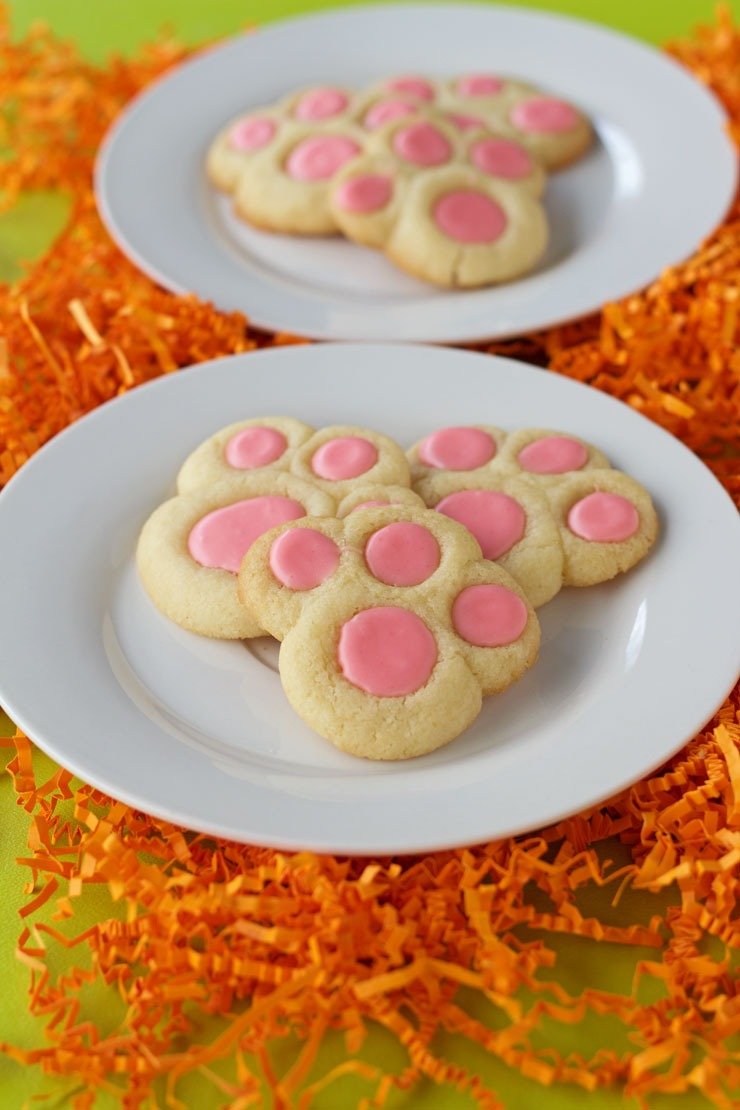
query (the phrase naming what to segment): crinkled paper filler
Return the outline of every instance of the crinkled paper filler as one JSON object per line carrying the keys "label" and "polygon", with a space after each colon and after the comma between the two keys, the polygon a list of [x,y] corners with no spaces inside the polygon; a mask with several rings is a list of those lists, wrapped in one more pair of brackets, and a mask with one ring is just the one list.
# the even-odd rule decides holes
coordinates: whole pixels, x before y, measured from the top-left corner
{"label": "crinkled paper filler", "polygon": [[[737,690],[700,734],[666,766],[606,804],[535,834],[427,857],[363,860],[271,852],[196,835],[134,811],[60,772],[37,782],[29,739],[16,733],[9,769],[29,830],[28,857],[19,861],[29,877],[16,956],[28,966],[30,1012],[44,1022],[44,1042],[31,1050],[4,1043],[0,1049],[24,1065],[76,1081],[68,1104],[81,1110],[106,1091],[127,1107],[182,1106],[181,1086],[196,1072],[222,1106],[320,1107],[323,1093],[349,1074],[363,1081],[368,1109],[430,1080],[459,1089],[488,1110],[506,1105],[480,1075],[443,1055],[444,1034],[456,1034],[540,1085],[572,1084],[590,1091],[614,1084],[646,1107],[654,1093],[700,1092],[715,1106],[731,1110],[740,1089],[740,995],[732,961],[740,938],[740,728]],[[3,164],[2,205],[9,209],[25,190],[60,190],[70,199],[70,220],[47,254],[12,287],[0,287],[0,480],[5,483],[41,444],[89,410],[143,382],[213,357],[297,339],[259,334],[244,317],[161,289],[132,266],[112,243],[97,217],[91,182],[95,151],[110,122],[134,95],[188,53],[167,37],[130,60],[116,57],[98,68],[42,27],[13,43],[4,12],[0,29],[0,145],[9,149]],[[647,289],[574,324],[485,348],[538,363],[618,397],[683,440],[740,500],[740,212],[736,203],[721,226],[685,264],[669,269]],[[734,140],[740,140],[740,34],[723,8],[714,23],[668,49],[724,102]],[[629,994],[587,987],[574,996],[558,980],[557,940],[565,934],[598,942],[640,949]],[[556,1050],[542,1029],[594,1019],[608,1014],[625,1028],[628,1049],[605,1046],[589,1056]],[[408,1062],[394,1071],[359,1056],[368,1030],[379,1025],[403,1048]],[[103,884],[119,911],[85,929],[75,926],[91,884]],[[85,1009],[85,989],[104,982],[122,1008],[116,1022]],[[317,1053],[328,1035],[344,1037],[343,1062],[317,1070]],[[269,1046],[290,1034],[298,1043],[288,1068],[276,1069]],[[656,903],[653,915],[625,910],[628,887]],[[470,997],[486,1000],[497,1020],[471,1017]],[[71,970],[51,970],[61,949],[74,953]],[[212,1037],[201,1035],[213,1017],[221,1019]],[[656,989],[647,1003],[641,989],[648,979]],[[607,909],[593,913],[593,891]]]}

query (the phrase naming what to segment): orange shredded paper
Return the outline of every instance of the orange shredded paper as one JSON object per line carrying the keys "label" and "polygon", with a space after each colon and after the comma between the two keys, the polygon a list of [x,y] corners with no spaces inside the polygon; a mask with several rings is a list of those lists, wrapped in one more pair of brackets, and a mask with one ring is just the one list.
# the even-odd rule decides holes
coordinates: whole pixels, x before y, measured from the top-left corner
{"label": "orange shredded paper", "polygon": [[[529,836],[431,856],[369,862],[302,853],[287,855],[198,836],[127,808],[59,771],[47,782],[36,781],[31,742],[21,734],[3,743],[15,750],[9,765],[19,804],[29,816],[28,893],[16,955],[28,966],[30,1011],[44,1021],[45,1042],[32,1050],[0,1045],[16,1061],[77,1081],[69,1105],[86,1109],[105,1091],[127,1107],[184,1106],[183,1085],[196,1074],[223,1106],[320,1107],[325,1092],[351,1075],[369,1092],[360,1105],[379,1108],[397,1092],[415,1092],[425,1080],[454,1087],[488,1110],[506,1105],[474,1069],[446,1057],[444,1036],[461,1039],[542,1086],[567,1083],[589,1091],[615,1085],[647,1107],[655,1093],[699,1092],[713,1105],[731,1110],[740,1090],[740,994],[733,962],[740,940],[740,706],[737,690],[700,734],[664,768],[605,805]],[[0,142],[12,152],[3,163],[3,205],[10,207],[25,190],[61,189],[71,200],[70,221],[44,258],[13,287],[0,287],[0,481],[6,482],[40,445],[93,407],[149,379],[210,358],[293,339],[258,335],[243,316],[166,292],[137,271],[111,243],[97,216],[90,182],[95,149],[125,102],[187,53],[167,40],[136,57],[95,67],[42,28],[11,43],[5,15],[0,31]],[[684,440],[740,500],[740,210],[736,203],[723,224],[684,265],[671,269],[644,292],[607,306],[597,316],[535,336],[493,345],[489,349],[528,359],[617,396]],[[722,9],[716,23],[670,51],[718,94],[729,112],[733,137],[740,142],[740,34]],[[624,993],[592,986],[574,995],[558,977],[559,944],[565,936],[637,949],[632,988]],[[628,1047],[602,1047],[590,1056],[556,1050],[541,1030],[608,1018],[622,1024]],[[357,1058],[369,1029],[381,1026],[407,1059],[397,1070]],[[84,929],[75,925],[83,890],[97,883],[120,909]],[[120,1017],[90,1016],[84,992],[104,982],[120,1003]],[[269,1046],[288,1035],[298,1039],[288,1067],[277,1068]],[[317,1068],[323,1044],[334,1035],[343,1037],[342,1061]],[[50,969],[60,951],[71,950],[64,973]],[[475,1016],[475,1000],[489,1007],[486,1022]],[[643,891],[640,911],[628,891]]]}

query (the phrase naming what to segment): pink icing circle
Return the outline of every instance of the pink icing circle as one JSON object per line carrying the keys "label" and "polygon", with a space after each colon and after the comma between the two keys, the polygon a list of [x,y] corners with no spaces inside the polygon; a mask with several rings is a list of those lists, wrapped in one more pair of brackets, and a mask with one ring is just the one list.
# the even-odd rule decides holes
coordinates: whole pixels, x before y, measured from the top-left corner
{"label": "pink icing circle", "polygon": [[417,585],[429,578],[439,566],[440,552],[436,539],[428,529],[415,523],[401,521],[385,526],[370,536],[365,548],[365,559],[369,569],[376,579],[388,585],[397,586],[412,586]]}
{"label": "pink icing circle", "polygon": [[271,141],[277,130],[275,122],[269,118],[259,117],[250,117],[236,123],[230,132],[228,138],[229,146],[236,150],[249,151],[263,147]]}
{"label": "pink icing circle", "polygon": [[321,120],[330,118],[340,113],[347,107],[348,99],[345,93],[338,89],[327,87],[325,88],[318,88],[305,93],[299,100],[295,107],[294,114],[297,119],[308,121]]}
{"label": "pink icing circle", "polygon": [[486,138],[474,143],[470,152],[471,162],[483,172],[490,175],[513,180],[524,178],[533,172],[534,162],[528,151],[519,144],[506,139]]}
{"label": "pink icing circle", "polygon": [[318,135],[306,138],[297,144],[290,153],[286,166],[288,174],[296,180],[315,181],[331,178],[345,163],[359,152],[359,145],[352,140],[338,135]]}
{"label": "pink icing circle", "polygon": [[354,512],[363,509],[385,506],[392,503],[387,501],[379,500],[371,500],[360,503],[352,508],[349,512]]}
{"label": "pink icing circle", "polygon": [[364,126],[370,130],[374,130],[393,120],[414,114],[417,110],[411,103],[398,99],[379,100],[370,107],[363,120]]}
{"label": "pink icing circle", "polygon": [[455,630],[467,642],[480,647],[498,647],[510,644],[519,638],[527,623],[528,615],[526,606],[520,597],[507,588],[493,584],[481,584],[468,587],[457,596],[452,608],[452,619]]}
{"label": "pink icing circle", "polygon": [[606,492],[595,492],[573,504],[567,516],[568,527],[577,536],[590,542],[613,543],[622,542],[632,537],[638,530],[640,522],[639,514],[633,503],[622,496]]}
{"label": "pink icing circle", "polygon": [[500,92],[503,88],[503,81],[499,78],[495,76],[486,74],[472,74],[464,77],[459,80],[457,87],[458,92],[464,96],[490,96]]}
{"label": "pink icing circle", "polygon": [[336,544],[328,537],[319,531],[308,528],[292,528],[283,533],[270,545],[269,564],[275,578],[283,585],[294,590],[310,590],[321,584],[335,572],[339,563],[340,551]]}
{"label": "pink icing circle", "polygon": [[382,606],[364,610],[353,617],[342,626],[338,648],[338,661],[344,677],[355,686],[370,694],[380,697],[396,697],[410,695],[426,684],[433,670],[437,659],[437,647],[434,637],[426,625],[416,614],[404,609],[390,606]]}
{"label": "pink icing circle", "polygon": [[397,92],[401,92],[421,100],[430,101],[434,100],[436,95],[434,87],[427,81],[421,78],[415,77],[401,77],[388,82],[386,87]]}
{"label": "pink icing circle", "polygon": [[378,458],[378,451],[374,444],[362,437],[354,436],[345,436],[329,440],[318,448],[311,459],[311,468],[318,477],[334,481],[354,478],[366,472],[374,466]]}
{"label": "pink icing circle", "polygon": [[440,165],[448,161],[452,153],[452,146],[444,135],[435,127],[427,122],[423,121],[411,124],[397,131],[393,139],[393,146],[397,154],[410,163],[421,166],[433,166]]}
{"label": "pink icing circle", "polygon": [[450,238],[460,242],[471,244],[486,244],[498,239],[506,227],[507,219],[504,211],[496,202],[484,194],[470,189],[460,189],[446,194],[437,201],[433,209],[433,218],[439,229]]}
{"label": "pink icing circle", "polygon": [[462,131],[466,131],[478,128],[484,126],[482,122],[479,118],[473,116],[457,113],[446,113],[446,118]]}
{"label": "pink icing circle", "polygon": [[393,189],[391,178],[385,175],[375,174],[366,174],[350,178],[342,183],[335,192],[335,199],[339,206],[346,211],[362,213],[369,213],[384,208],[391,198]]}
{"label": "pink icing circle", "polygon": [[518,453],[517,460],[524,470],[539,474],[559,474],[581,469],[589,459],[587,449],[579,442],[569,437],[561,436],[548,436],[531,442]]}
{"label": "pink icing circle", "polygon": [[471,470],[483,465],[492,459],[496,453],[496,443],[488,433],[480,429],[472,427],[449,427],[434,432],[421,443],[419,450],[419,458],[423,464],[434,468],[461,471]]}
{"label": "pink icing circle", "polygon": [[239,570],[242,559],[255,540],[270,528],[305,516],[305,509],[297,500],[278,495],[266,495],[239,501],[211,512],[200,519],[191,530],[188,539],[188,549],[192,558],[202,566],[223,569],[236,574]]}
{"label": "pink icing circle", "polygon": [[520,102],[510,110],[510,121],[520,130],[528,132],[558,133],[571,130],[577,125],[579,117],[576,111],[569,103],[553,98],[539,97]]}
{"label": "pink icing circle", "polygon": [[228,464],[236,469],[253,469],[269,465],[277,460],[284,452],[287,446],[287,439],[281,432],[274,428],[263,426],[251,426],[233,435],[226,444],[225,457]]}
{"label": "pink icing circle", "polygon": [[526,515],[521,505],[511,497],[499,491],[479,490],[465,490],[449,494],[435,506],[438,511],[464,525],[479,543],[484,557],[494,560],[499,558],[511,549],[524,535],[526,524]]}

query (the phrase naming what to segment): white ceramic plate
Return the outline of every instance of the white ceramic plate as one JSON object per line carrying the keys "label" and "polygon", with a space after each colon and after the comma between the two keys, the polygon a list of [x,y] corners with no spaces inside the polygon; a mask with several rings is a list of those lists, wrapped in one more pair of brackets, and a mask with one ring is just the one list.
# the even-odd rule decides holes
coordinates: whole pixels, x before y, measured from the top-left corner
{"label": "white ceramic plate", "polygon": [[[192,292],[226,310],[243,310],[257,326],[320,338],[458,342],[520,334],[587,313],[648,283],[665,267],[684,259],[723,217],[736,187],[736,155],[724,132],[724,114],[715,99],[678,64],[649,47],[595,25],[515,8],[456,5],[389,6],[336,11],[277,24],[210,50],[159,81],[120,116],[101,149],[96,178],[98,205],[109,231],[137,265],[169,289]],[[339,239],[305,240],[255,231],[231,216],[230,202],[207,185],[202,164],[211,139],[229,118],[305,84],[335,82],[359,87],[386,74],[416,72],[442,75],[489,69],[521,76],[577,102],[595,121],[600,141],[583,161],[552,178],[547,200],[553,240],[542,264],[531,276],[501,287],[469,292],[437,290],[398,271],[382,255]]]}
{"label": "white ceramic plate", "polygon": [[[86,780],[138,808],[187,826],[244,841],[289,848],[372,854],[420,851],[474,842],[540,826],[599,801],[657,766],[703,725],[730,688],[738,666],[740,527],[730,499],[704,466],[679,442],[625,406],[591,389],[521,363],[442,348],[355,345],[282,348],[224,359],[147,384],[79,421],[31,459],[0,497],[0,563],[1,699],[10,715],[53,757]],[[588,437],[651,490],[660,513],[663,533],[655,551],[633,572],[601,588],[564,591],[540,612],[544,643],[537,666],[505,694],[487,701],[478,720],[461,738],[427,757],[401,763],[368,763],[339,752],[301,723],[282,696],[272,642],[214,642],[184,631],[157,613],[138,582],[133,557],[138,531],[153,508],[172,493],[177,466],[197,443],[224,424],[253,415],[283,412],[317,425],[344,422],[378,427],[407,445],[440,424],[487,421],[506,427],[548,425]]]}

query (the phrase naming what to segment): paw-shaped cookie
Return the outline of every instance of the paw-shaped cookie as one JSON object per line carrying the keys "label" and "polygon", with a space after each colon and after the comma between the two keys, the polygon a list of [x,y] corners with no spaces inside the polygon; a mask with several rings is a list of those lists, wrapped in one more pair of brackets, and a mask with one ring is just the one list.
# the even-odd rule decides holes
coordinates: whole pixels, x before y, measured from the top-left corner
{"label": "paw-shaped cookie", "polygon": [[[352,493],[359,486],[396,486],[407,487],[411,484],[409,466],[404,451],[389,437],[367,428],[341,425],[325,427],[317,431],[296,450],[291,463],[291,473],[313,483],[338,500]],[[368,493],[363,500],[374,499]]]}
{"label": "paw-shaped cookie", "polygon": [[276,529],[256,542],[244,560],[239,577],[240,595],[255,619],[281,640],[280,671],[285,692],[294,709],[312,728],[344,751],[370,759],[401,759],[424,754],[452,740],[477,717],[484,695],[500,692],[518,679],[535,660],[539,644],[539,624],[523,591],[503,569],[482,559],[479,547],[465,528],[426,510],[393,505],[352,513],[343,520],[304,520]]}
{"label": "paw-shaped cookie", "polygon": [[442,427],[415,444],[408,452],[413,485],[441,471],[463,472],[477,476],[491,472],[518,474],[544,486],[550,485],[569,473],[596,468],[609,468],[609,462],[597,448],[576,436],[546,429],[523,429],[509,433],[499,428],[486,425]]}
{"label": "paw-shaped cookie", "polygon": [[606,581],[635,565],[646,555],[658,532],[658,520],[649,495],[637,482],[612,468],[599,450],[579,438],[541,429],[524,429],[508,435],[496,427],[445,428],[426,437],[409,450],[413,487],[428,505],[467,526],[480,542],[484,554],[504,566],[521,584],[536,607],[545,603],[564,585],[586,586]]}
{"label": "paw-shaped cookie", "polygon": [[178,492],[182,493],[248,472],[269,468],[288,471],[296,450],[313,434],[314,429],[300,421],[287,417],[259,417],[231,424],[221,429],[206,440],[190,454],[181,468],[177,481]]}
{"label": "paw-shaped cookie", "polygon": [[543,254],[548,238],[546,216],[536,197],[545,179],[541,169],[522,147],[517,149],[523,160],[524,172],[512,177],[514,145],[482,130],[465,132],[437,115],[422,114],[395,120],[369,135],[364,154],[350,161],[338,174],[329,194],[334,221],[349,239],[384,250],[396,264],[421,278],[446,287],[473,287],[510,279],[530,270]]}
{"label": "paw-shaped cookie", "polygon": [[144,526],[137,547],[137,564],[141,581],[155,605],[165,616],[188,630],[214,638],[241,639],[265,634],[238,599],[236,577],[242,558],[256,538],[277,525],[306,516],[318,517],[334,515],[337,501],[314,485],[286,473],[269,469],[226,479],[176,496],[156,509]]}

